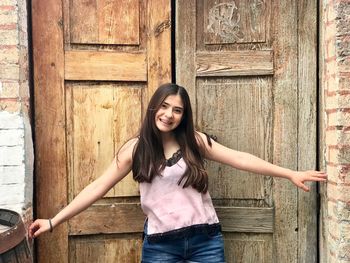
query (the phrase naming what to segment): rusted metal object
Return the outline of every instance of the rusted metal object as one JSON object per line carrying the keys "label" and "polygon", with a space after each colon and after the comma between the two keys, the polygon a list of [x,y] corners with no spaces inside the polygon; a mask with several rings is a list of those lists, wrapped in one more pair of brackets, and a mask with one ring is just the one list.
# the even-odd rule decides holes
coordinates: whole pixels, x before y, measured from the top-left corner
{"label": "rusted metal object", "polygon": [[0,209],[0,225],[8,226],[6,231],[0,233],[0,262],[18,262],[22,263],[32,262],[32,259],[29,247],[26,238],[26,231],[23,223],[21,218],[19,214],[13,211],[5,209]]}

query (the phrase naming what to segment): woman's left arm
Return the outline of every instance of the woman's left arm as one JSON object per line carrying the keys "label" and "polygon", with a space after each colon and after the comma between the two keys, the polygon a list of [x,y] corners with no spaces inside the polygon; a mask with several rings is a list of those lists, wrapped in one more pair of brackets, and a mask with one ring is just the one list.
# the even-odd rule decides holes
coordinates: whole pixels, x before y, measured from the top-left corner
{"label": "woman's left arm", "polygon": [[304,183],[307,181],[327,181],[327,176],[324,172],[314,171],[296,171],[281,167],[268,162],[251,154],[244,152],[237,151],[224,146],[211,139],[212,144],[210,147],[205,134],[198,132],[202,139],[205,149],[205,156],[207,159],[222,163],[223,164],[229,165],[234,168],[255,173],[269,176],[280,177],[288,179],[297,186],[305,191],[309,191],[309,189]]}

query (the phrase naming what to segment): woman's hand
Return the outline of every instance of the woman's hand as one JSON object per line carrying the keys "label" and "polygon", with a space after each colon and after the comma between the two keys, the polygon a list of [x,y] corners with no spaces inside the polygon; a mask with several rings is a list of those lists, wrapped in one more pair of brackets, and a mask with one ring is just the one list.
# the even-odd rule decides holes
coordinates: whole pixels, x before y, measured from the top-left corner
{"label": "woman's hand", "polygon": [[307,192],[310,190],[304,183],[308,181],[318,181],[323,182],[327,181],[327,174],[323,172],[317,171],[295,171],[291,177],[290,178],[291,182],[297,186]]}
{"label": "woman's hand", "polygon": [[29,238],[35,238],[39,236],[41,234],[45,232],[50,231],[50,224],[49,219],[36,219],[29,227],[28,232]]}

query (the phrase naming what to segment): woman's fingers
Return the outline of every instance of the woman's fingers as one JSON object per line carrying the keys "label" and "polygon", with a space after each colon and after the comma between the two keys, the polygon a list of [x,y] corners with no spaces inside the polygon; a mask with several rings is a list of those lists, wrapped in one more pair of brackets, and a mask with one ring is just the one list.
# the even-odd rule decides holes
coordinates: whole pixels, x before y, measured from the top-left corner
{"label": "woman's fingers", "polygon": [[323,172],[317,171],[308,171],[306,172],[307,176],[306,180],[313,181],[327,181],[327,174]]}
{"label": "woman's fingers", "polygon": [[309,192],[310,188],[309,190],[309,186],[308,188],[305,184],[301,183],[299,186],[300,188],[306,192]]}
{"label": "woman's fingers", "polygon": [[34,238],[38,236],[49,229],[50,228],[46,225],[45,224],[47,220],[39,219],[37,219],[30,225],[28,230],[28,234],[30,238]]}

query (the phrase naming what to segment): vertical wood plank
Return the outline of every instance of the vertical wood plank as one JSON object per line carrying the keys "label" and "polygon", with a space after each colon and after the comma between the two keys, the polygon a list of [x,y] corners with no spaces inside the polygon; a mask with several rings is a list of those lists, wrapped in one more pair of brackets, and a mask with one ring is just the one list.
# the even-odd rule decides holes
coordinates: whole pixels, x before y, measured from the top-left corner
{"label": "vertical wood plank", "polygon": [[[224,233],[224,239],[226,262],[229,263],[270,263],[274,262],[272,259],[272,250],[273,244],[272,239],[272,235],[266,234],[260,234],[248,233],[250,234],[242,233]],[[282,263],[282,261],[280,260],[275,263]]]}
{"label": "vertical wood plank", "polygon": [[[272,93],[271,95],[272,82],[272,78],[220,78],[198,79],[196,97],[200,98],[197,103],[198,114],[197,118],[197,122],[200,129],[210,134],[217,136],[219,142],[226,146],[236,150],[248,152],[266,160],[272,160],[272,151],[271,147],[272,139],[271,133],[272,123]],[[215,198],[258,199],[264,199],[266,195],[265,184],[265,179],[263,176],[241,171],[213,162],[208,162],[207,169],[209,176],[210,194]]]}
{"label": "vertical wood plank", "polygon": [[71,262],[80,263],[92,262],[101,263],[135,263],[140,262],[141,259],[142,241],[140,237],[136,237],[132,235],[126,235],[123,237],[117,238],[113,238],[106,236],[102,236],[97,239],[93,239],[88,237],[80,237],[74,238],[70,245],[70,249],[74,251],[74,255],[71,255]]}
{"label": "vertical wood plank", "polygon": [[[274,22],[274,43],[275,59],[274,64],[276,69],[274,81],[274,103],[274,163],[278,165],[292,169],[297,169],[297,145],[298,141],[297,134],[297,92],[297,78],[298,66],[297,55],[298,46],[297,27],[297,1],[274,1],[273,6]],[[298,238],[298,231],[297,213],[298,206],[297,191],[296,187],[284,179],[274,178],[274,183],[273,188],[275,209],[274,256],[275,262],[279,262],[282,257],[284,262],[294,263],[298,261],[298,245],[296,241]]]}
{"label": "vertical wood plank", "polygon": [[[124,144],[126,140],[136,136],[139,130],[141,121],[142,107],[142,90],[140,87],[127,85],[129,87],[119,87],[114,90],[114,126],[114,135],[115,155],[117,154],[117,150]],[[134,181],[132,175],[132,171],[128,175],[113,188],[113,196],[139,196],[138,183]]]}
{"label": "vertical wood plank", "polygon": [[86,186],[102,174],[113,158],[114,153],[113,122],[114,114],[113,103],[113,87],[106,85],[102,86],[98,85],[91,85],[81,84],[79,85],[67,85],[67,95],[70,91],[70,105],[67,105],[67,118],[68,134],[70,145],[68,145],[70,151],[67,151],[68,156],[73,162],[69,168],[70,187],[70,201]]}
{"label": "vertical wood plank", "polygon": [[98,21],[99,43],[110,44],[131,44],[135,45],[139,44],[139,0],[125,0],[121,1],[115,0],[98,0],[98,15],[99,19]]}
{"label": "vertical wood plank", "polygon": [[147,8],[148,28],[148,39],[147,43],[148,51],[148,85],[147,94],[145,94],[144,109],[146,109],[149,99],[157,88],[162,84],[167,82],[171,82],[171,25],[170,8],[171,4],[170,1],[164,0],[149,0]]}
{"label": "vertical wood plank", "polygon": [[97,0],[85,1],[87,0],[69,0],[69,19],[70,39],[71,43],[98,43],[99,37],[98,26],[98,19],[99,21],[98,12],[98,4]]}
{"label": "vertical wood plank", "polygon": [[[325,145],[325,138],[326,134],[325,129],[325,93],[326,92],[324,83],[326,83],[325,78],[325,64],[324,62],[326,46],[325,35],[325,24],[327,23],[321,21],[326,21],[325,19],[326,14],[325,10],[327,2],[323,1],[319,1],[319,6],[318,10],[319,16],[319,37],[318,42],[319,58],[319,89],[318,93],[319,97],[318,106],[318,122],[319,140],[318,157],[319,155],[318,165],[320,170],[326,171],[326,167],[325,154],[326,150]],[[328,228],[327,221],[328,212],[327,209],[327,193],[326,184],[320,184],[320,208],[319,221],[320,223],[318,237],[319,235],[319,245],[318,249],[319,253],[319,263],[327,263],[329,250],[328,248],[327,239]]]}
{"label": "vertical wood plank", "polygon": [[[204,2],[204,28],[208,29],[204,35],[204,40],[205,44],[241,43],[254,43],[265,42],[265,37],[266,15],[265,11],[266,3],[262,1],[249,0],[243,1],[231,1],[231,2],[219,0],[208,0]],[[228,26],[217,19],[220,14],[224,14],[228,20],[224,21],[232,24]]]}
{"label": "vertical wood plank", "polygon": [[[317,77],[316,68],[317,64],[316,55],[317,42],[316,38],[317,14],[317,0],[302,0],[298,2],[298,98],[298,170],[312,170],[316,169],[316,133],[317,117],[316,113],[317,97]],[[306,193],[302,190],[298,190],[298,227],[299,231],[298,242],[298,262],[303,263],[313,263],[317,262],[317,212],[317,201],[316,182],[310,185],[310,192]]]}
{"label": "vertical wood plank", "polygon": [[196,76],[195,56],[196,46],[196,1],[178,0],[176,7],[176,44],[175,48],[176,54],[176,81],[179,85],[184,86],[187,90],[189,94],[192,104],[194,120],[196,124],[196,109],[195,105],[196,101],[195,99],[196,89],[196,78],[193,76]]}
{"label": "vertical wood plank", "polygon": [[[37,217],[44,218],[48,218],[54,215],[67,204],[67,195],[66,191],[67,187],[65,133],[65,113],[64,68],[62,12],[62,5],[61,1],[46,0],[32,0],[33,28],[33,35],[34,79],[35,115],[35,124],[36,160],[35,164],[36,176],[36,199]],[[53,233],[40,236],[37,243],[39,251],[46,251],[38,254],[38,262],[68,262],[68,237],[67,224],[62,224],[56,228]]]}

